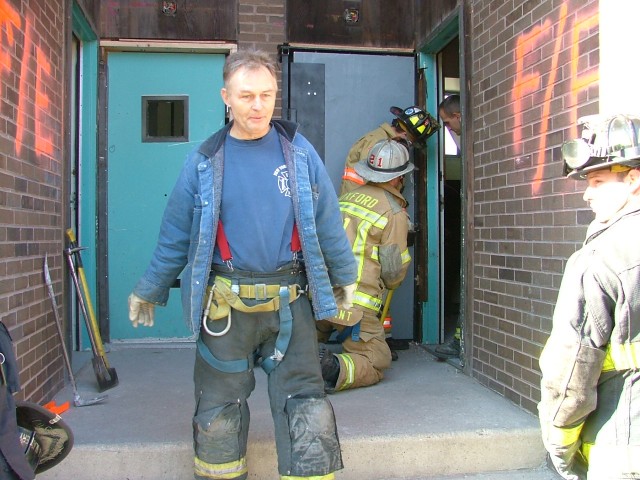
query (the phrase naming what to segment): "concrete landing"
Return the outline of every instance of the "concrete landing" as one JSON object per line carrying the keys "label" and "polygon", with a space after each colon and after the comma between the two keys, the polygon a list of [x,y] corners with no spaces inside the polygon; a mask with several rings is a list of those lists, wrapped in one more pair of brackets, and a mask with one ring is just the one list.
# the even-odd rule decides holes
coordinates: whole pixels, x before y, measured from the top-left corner
{"label": "concrete landing", "polygon": [[[478,383],[446,362],[439,362],[419,345],[411,345],[409,350],[402,350],[381,383],[371,387],[338,393],[330,396],[336,414],[345,467],[335,478],[345,480],[415,480],[436,478],[498,480],[506,479],[553,480],[551,473],[541,468],[545,455],[536,418]],[[133,480],[192,479],[192,442],[191,417],[194,409],[192,371],[195,349],[193,344],[112,346],[107,358],[119,376],[119,385],[103,393],[109,395],[104,403],[75,408],[70,384],[56,396],[56,403],[71,402],[71,408],[61,415],[74,432],[75,447],[63,462],[38,476],[38,480],[70,479]],[[278,480],[272,423],[266,390],[266,375],[259,368],[256,373],[256,388],[249,400],[251,419],[248,456],[250,479]],[[90,362],[85,362],[76,376],[81,398],[98,396],[94,372]]]}

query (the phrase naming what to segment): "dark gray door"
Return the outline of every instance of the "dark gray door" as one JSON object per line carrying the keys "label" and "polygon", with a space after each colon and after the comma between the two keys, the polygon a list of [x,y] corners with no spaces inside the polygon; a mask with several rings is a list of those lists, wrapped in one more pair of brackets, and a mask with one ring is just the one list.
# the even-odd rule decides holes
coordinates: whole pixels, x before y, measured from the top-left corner
{"label": "dark gray door", "polygon": [[[393,117],[389,110],[392,105],[402,108],[415,104],[415,62],[412,56],[296,51],[293,55],[291,95],[292,118],[301,124],[301,131],[314,145],[323,158],[335,187],[338,192],[346,156],[353,143],[366,133],[374,129],[384,122],[390,123]],[[412,266],[410,266],[406,279],[394,294],[390,309],[393,320],[393,337],[399,339],[413,339],[414,275]],[[414,218],[414,191],[412,182],[408,182],[404,194],[409,202],[409,214]]]}

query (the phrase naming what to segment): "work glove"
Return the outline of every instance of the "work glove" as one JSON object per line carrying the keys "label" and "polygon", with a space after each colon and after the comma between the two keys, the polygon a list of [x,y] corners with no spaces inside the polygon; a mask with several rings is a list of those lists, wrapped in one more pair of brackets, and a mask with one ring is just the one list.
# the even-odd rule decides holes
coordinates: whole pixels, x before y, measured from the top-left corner
{"label": "work glove", "polygon": [[129,318],[132,323],[133,327],[137,328],[138,325],[141,325],[150,327],[154,325],[154,311],[155,305],[142,299],[133,293],[132,292],[128,298],[129,310]]}
{"label": "work glove", "polygon": [[356,287],[355,284],[345,285],[347,286],[334,287],[333,292],[336,303],[339,309],[346,310],[350,310],[353,304],[353,299]]}

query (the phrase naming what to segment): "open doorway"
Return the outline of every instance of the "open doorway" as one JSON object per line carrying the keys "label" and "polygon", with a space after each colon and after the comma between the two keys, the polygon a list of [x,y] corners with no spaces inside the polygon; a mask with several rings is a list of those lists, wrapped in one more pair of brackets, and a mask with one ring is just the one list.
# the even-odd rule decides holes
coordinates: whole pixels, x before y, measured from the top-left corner
{"label": "open doorway", "polygon": [[[464,366],[464,351],[462,339],[463,309],[463,248],[463,191],[465,182],[462,155],[462,139],[447,128],[441,128],[438,136],[433,143],[427,145],[428,158],[434,160],[427,162],[426,208],[427,228],[427,295],[423,307],[422,338],[428,350],[442,360],[446,360],[458,367]],[[420,61],[425,77],[425,93],[427,106],[437,113],[441,124],[443,120],[438,107],[446,98],[458,95],[458,101],[454,108],[457,112],[457,119],[461,118],[460,98],[465,96],[461,90],[461,74],[462,70],[458,29],[458,17],[454,16],[448,23],[449,27],[438,37],[430,40],[420,52]]]}
{"label": "open doorway", "polygon": [[[440,154],[441,162],[441,226],[440,245],[441,251],[442,319],[441,342],[454,350],[459,345],[460,331],[461,280],[462,212],[461,194],[462,182],[462,159],[460,143],[460,137],[446,128],[442,130]],[[437,55],[439,78],[439,103],[449,96],[460,94],[460,69],[458,37],[454,37]]]}
{"label": "open doorway", "polygon": [[[389,110],[393,105],[402,108],[415,104],[415,59],[412,52],[401,54],[385,52],[354,52],[299,48],[284,45],[281,51],[283,67],[283,116],[299,123],[301,132],[314,146],[324,161],[337,193],[340,187],[346,157],[352,145],[363,135],[385,122],[391,122],[394,118]],[[412,264],[401,286],[395,290],[389,311],[393,320],[392,335],[395,340],[414,340],[414,264]],[[412,177],[406,184],[403,195],[409,202],[407,212],[415,222],[415,182]],[[409,246],[410,257],[415,258],[415,247]]]}

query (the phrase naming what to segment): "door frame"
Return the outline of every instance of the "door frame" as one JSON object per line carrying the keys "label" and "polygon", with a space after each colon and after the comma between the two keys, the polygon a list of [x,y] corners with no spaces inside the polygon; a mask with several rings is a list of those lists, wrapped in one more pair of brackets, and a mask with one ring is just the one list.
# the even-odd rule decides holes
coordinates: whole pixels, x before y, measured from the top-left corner
{"label": "door frame", "polygon": [[[438,162],[429,162],[427,168],[427,218],[437,218],[438,222],[427,222],[427,256],[429,260],[427,268],[428,276],[428,299],[423,304],[422,327],[422,343],[436,344],[441,342],[444,329],[441,268],[443,261],[441,249],[441,232],[442,214],[440,208],[440,195],[442,179],[442,168],[438,142],[434,141],[427,144],[427,155],[431,158],[439,158]],[[469,85],[466,66],[471,61],[468,57],[469,41],[466,37],[465,12],[463,6],[458,6],[418,48],[419,67],[424,71],[427,106],[427,110],[437,112],[438,107],[441,75],[437,70],[437,54],[457,36],[459,40],[461,96],[461,112],[464,119],[462,137],[462,159],[471,159],[469,131],[471,121],[467,106],[469,99],[465,86]],[[467,351],[471,351],[471,323],[467,312],[471,311],[469,302],[472,297],[467,290],[472,283],[469,279],[469,275],[472,271],[472,261],[467,253],[472,251],[471,230],[468,226],[467,217],[473,212],[470,192],[472,185],[472,162],[465,161],[462,173],[461,188],[464,193],[461,214],[461,244],[460,315],[465,325],[464,332],[464,342],[467,346]],[[468,367],[468,362],[463,363]]]}
{"label": "door frame", "polygon": [[[95,192],[97,138],[97,128],[96,124],[98,99],[98,39],[78,3],[74,1],[71,9],[72,33],[78,40],[78,54],[75,59],[77,68],[70,72],[72,89],[68,104],[71,117],[70,124],[71,137],[70,142],[69,168],[67,176],[69,200],[66,215],[68,226],[74,229],[79,242],[88,249],[84,252],[84,259],[95,263],[95,244],[96,240],[95,221],[95,202],[91,192]],[[69,283],[65,300],[70,313],[69,332],[73,350],[82,350],[85,344],[86,330],[77,308],[76,292],[69,278]],[[95,268],[87,272],[87,282],[91,293],[95,299],[96,285]],[[70,42],[72,49],[75,42]]]}
{"label": "door frame", "polygon": [[156,41],[131,39],[129,40],[100,40],[99,87],[98,135],[96,187],[92,198],[84,198],[82,202],[88,202],[96,205],[96,256],[95,271],[100,273],[97,283],[96,308],[101,336],[105,342],[110,342],[110,332],[108,246],[108,144],[108,53],[113,52],[171,53],[202,53],[229,54],[238,50],[236,43],[218,42],[206,42]]}

